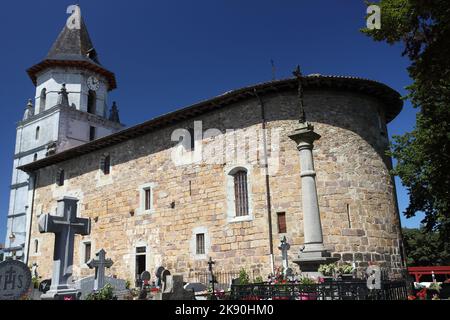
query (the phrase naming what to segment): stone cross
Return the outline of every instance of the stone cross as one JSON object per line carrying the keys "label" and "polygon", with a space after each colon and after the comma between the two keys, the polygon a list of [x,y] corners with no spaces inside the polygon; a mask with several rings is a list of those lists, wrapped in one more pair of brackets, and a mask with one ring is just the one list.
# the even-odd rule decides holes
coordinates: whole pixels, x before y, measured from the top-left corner
{"label": "stone cross", "polygon": [[283,271],[285,275],[287,274],[288,266],[288,250],[290,249],[290,245],[287,241],[286,237],[284,236],[281,240],[280,247],[279,245],[278,249],[281,250],[282,255]]}
{"label": "stone cross", "polygon": [[50,289],[46,294],[42,296],[42,299],[60,299],[65,296],[74,296],[78,293],[69,283],[72,276],[72,271],[75,234],[86,235],[90,234],[90,219],[77,218],[77,205],[78,199],[69,197],[65,197],[57,202],[57,216],[48,214],[42,215],[39,219],[39,231],[42,233],[55,233],[55,239],[53,261],[53,270],[52,283]]}
{"label": "stone cross", "polygon": [[96,253],[96,258],[91,259],[87,263],[88,267],[92,269],[95,268],[94,287],[94,291],[98,291],[104,287],[105,272],[105,268],[109,268],[113,265],[113,261],[110,259],[106,259],[106,253],[104,249],[101,249],[100,251]]}

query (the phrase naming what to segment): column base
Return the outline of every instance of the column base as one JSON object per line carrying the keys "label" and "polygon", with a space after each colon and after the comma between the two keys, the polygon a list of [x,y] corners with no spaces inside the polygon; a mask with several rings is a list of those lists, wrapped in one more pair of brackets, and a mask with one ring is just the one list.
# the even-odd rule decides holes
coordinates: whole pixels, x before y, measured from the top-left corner
{"label": "column base", "polygon": [[339,260],[339,258],[331,257],[331,253],[327,250],[322,245],[315,248],[310,248],[306,247],[299,255],[297,260],[292,261],[299,266],[301,271],[303,275],[310,277],[323,277],[323,274],[318,271],[320,265],[333,263]]}

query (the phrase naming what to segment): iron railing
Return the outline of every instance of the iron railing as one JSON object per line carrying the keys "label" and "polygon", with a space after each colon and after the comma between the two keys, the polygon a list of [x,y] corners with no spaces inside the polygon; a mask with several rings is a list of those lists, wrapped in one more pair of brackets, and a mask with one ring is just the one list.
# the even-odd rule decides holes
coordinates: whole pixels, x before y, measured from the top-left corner
{"label": "iron railing", "polygon": [[366,280],[354,280],[352,281],[337,281],[327,282],[319,284],[307,285],[287,283],[288,284],[270,284],[266,283],[260,284],[236,285],[231,285],[231,293],[230,298],[233,300],[407,300],[407,289],[406,282],[402,281],[384,281],[381,286],[381,289],[368,289]]}

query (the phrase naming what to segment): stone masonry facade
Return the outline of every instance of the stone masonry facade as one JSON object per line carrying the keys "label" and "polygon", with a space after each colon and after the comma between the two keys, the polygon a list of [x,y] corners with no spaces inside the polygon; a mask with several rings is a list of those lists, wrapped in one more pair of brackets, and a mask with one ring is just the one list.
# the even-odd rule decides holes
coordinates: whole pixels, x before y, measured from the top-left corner
{"label": "stone masonry facade", "polygon": [[[65,196],[78,197],[78,217],[92,218],[92,230],[90,236],[76,237],[73,274],[77,278],[93,274],[83,262],[83,241],[91,241],[92,253],[104,248],[114,264],[108,273],[134,282],[136,247],[146,246],[146,267],[152,274],[160,264],[177,274],[183,274],[187,280],[193,279],[195,272],[207,271],[207,258],[212,257],[216,262],[215,271],[239,271],[240,267],[265,277],[270,273],[269,234],[264,170],[257,160],[261,157],[261,152],[247,163],[251,217],[245,221],[231,221],[227,215],[227,176],[230,169],[243,164],[229,162],[175,166],[170,156],[177,143],[170,140],[174,129],[193,127],[194,121],[202,121],[203,130],[217,128],[226,136],[226,129],[234,129],[241,133],[262,128],[261,106],[256,98],[250,98],[115,145],[37,170],[38,176],[31,227],[29,263],[38,262],[40,274],[45,278],[51,277],[54,238],[53,234],[39,234],[37,220],[42,213],[55,213],[57,200]],[[385,154],[388,144],[384,107],[381,101],[368,95],[347,90],[311,89],[305,91],[305,109],[307,117],[321,137],[314,145],[314,159],[317,176],[317,188],[325,246],[343,262],[354,262],[361,271],[373,262],[388,269],[391,274],[399,274],[402,267],[400,225],[393,180],[389,173],[392,161]],[[262,95],[268,130],[279,130],[279,169],[270,175],[270,193],[272,204],[273,242],[276,266],[281,266],[280,252],[277,248],[281,235],[277,228],[277,213],[285,211],[287,228],[286,236],[291,245],[289,253],[290,261],[297,257],[303,242],[303,234],[299,153],[294,142],[289,137],[298,125],[299,113],[297,96],[294,89]],[[152,185],[152,211],[141,212],[141,185]],[[206,254],[199,256],[195,254],[195,229],[205,233]],[[110,175],[104,175],[99,166],[101,158],[110,154],[112,168]],[[66,171],[66,183],[62,186],[55,185],[55,173],[61,169]],[[251,135],[245,146],[246,152],[259,145]],[[218,136],[204,139],[203,146],[212,145],[218,140]],[[299,268],[291,262],[294,272]]]}

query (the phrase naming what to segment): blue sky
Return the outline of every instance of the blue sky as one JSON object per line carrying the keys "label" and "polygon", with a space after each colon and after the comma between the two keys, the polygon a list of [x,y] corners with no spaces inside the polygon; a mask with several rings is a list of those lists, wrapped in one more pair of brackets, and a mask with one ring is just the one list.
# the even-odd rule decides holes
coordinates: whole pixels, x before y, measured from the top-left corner
{"label": "blue sky", "polygon": [[[251,0],[133,1],[79,0],[83,16],[103,65],[116,73],[119,88],[110,94],[109,101],[118,101],[122,122],[132,125],[179,108],[217,95],[229,90],[272,79],[270,59],[275,61],[277,78],[289,77],[295,66],[300,63],[304,74],[314,73],[358,76],[381,81],[405,95],[405,88],[411,81],[406,71],[409,61],[401,56],[402,47],[376,43],[359,32],[365,25],[365,6],[363,0],[323,0],[309,1],[287,0]],[[68,1],[16,1],[4,1],[0,10],[0,38],[2,42],[0,53],[0,93],[1,101],[0,134],[0,242],[4,242],[14,146],[16,122],[22,118],[27,99],[34,97],[35,89],[24,70],[43,59],[67,19],[66,8],[72,3]],[[391,136],[412,130],[415,122],[415,111],[407,101],[402,112],[388,127]],[[397,178],[397,187],[400,210],[404,210],[408,203],[408,195]],[[402,219],[404,226],[417,227],[422,218]]]}

